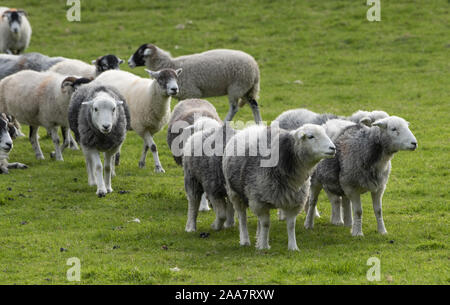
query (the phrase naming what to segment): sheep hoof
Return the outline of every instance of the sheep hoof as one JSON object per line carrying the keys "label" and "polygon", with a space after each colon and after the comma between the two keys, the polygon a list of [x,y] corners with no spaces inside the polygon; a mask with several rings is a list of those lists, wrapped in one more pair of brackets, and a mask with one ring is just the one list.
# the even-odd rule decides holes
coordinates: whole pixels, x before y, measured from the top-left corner
{"label": "sheep hoof", "polygon": [[196,230],[196,228],[192,226],[186,226],[185,231],[189,233],[197,231]]}
{"label": "sheep hoof", "polygon": [[388,233],[385,229],[378,232],[382,235],[387,235]]}
{"label": "sheep hoof", "polygon": [[305,222],[304,227],[306,228],[304,229],[311,230],[314,228],[314,224],[313,223]]}
{"label": "sheep hoof", "polygon": [[98,190],[96,193],[99,198],[106,197],[107,192],[105,191],[107,190]]}
{"label": "sheep hoof", "polygon": [[38,160],[45,160],[45,157],[42,155],[37,155],[36,158]]}
{"label": "sheep hoof", "polygon": [[333,220],[330,222],[334,225],[339,226],[343,226],[344,224],[344,222],[340,220]]}
{"label": "sheep hoof", "polygon": [[239,243],[241,244],[239,245],[244,246],[250,246],[251,245],[250,241],[244,241]]}
{"label": "sheep hoof", "polygon": [[266,244],[268,245],[261,245],[263,246],[258,245],[256,246],[257,250],[270,250],[271,246],[270,248],[270,245]]}
{"label": "sheep hoof", "polygon": [[145,162],[141,162],[141,160],[138,165],[140,169],[141,167],[141,169],[144,168],[145,168]]}
{"label": "sheep hoof", "polygon": [[228,221],[224,223],[224,227],[225,229],[234,227],[235,223],[234,221],[230,221],[229,223]]}
{"label": "sheep hoof", "polygon": [[360,231],[357,232],[353,231],[352,232],[352,236],[359,237],[361,237],[365,235]]}
{"label": "sheep hoof", "polygon": [[112,193],[113,191],[113,189],[111,188],[107,188],[107,193]]}
{"label": "sheep hoof", "polygon": [[165,171],[161,166],[157,165],[156,167],[155,165],[155,172],[160,173],[165,173]]}
{"label": "sheep hoof", "polygon": [[298,247],[299,246],[295,246],[293,247],[288,247],[288,250],[291,251],[300,251]]}

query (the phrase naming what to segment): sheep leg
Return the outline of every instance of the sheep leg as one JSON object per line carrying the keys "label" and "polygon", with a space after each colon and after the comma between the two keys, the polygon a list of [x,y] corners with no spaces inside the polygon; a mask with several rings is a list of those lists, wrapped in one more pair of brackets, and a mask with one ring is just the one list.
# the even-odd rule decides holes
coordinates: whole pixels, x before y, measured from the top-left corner
{"label": "sheep leg", "polygon": [[233,117],[234,117],[238,110],[238,104],[237,106],[238,100],[238,98],[236,97],[230,97],[229,95],[229,106],[230,106],[229,110],[225,119],[225,122],[230,121],[232,121]]}
{"label": "sheep leg", "polygon": [[106,151],[104,155],[104,168],[105,172],[104,175],[105,185],[107,193],[112,193],[113,191],[112,187],[111,186],[111,179],[113,167],[113,160],[115,153],[115,151],[111,152],[112,151]]}
{"label": "sheep leg", "polygon": [[153,156],[153,157],[155,164],[155,172],[160,173],[164,173],[165,171],[162,166],[160,162],[157,147],[150,132],[146,131],[144,135],[144,143],[145,141],[144,149],[139,165],[141,168],[145,166],[145,159],[149,148],[151,149]]}
{"label": "sheep leg", "polygon": [[63,137],[64,148],[63,150],[68,147],[73,150],[79,150],[79,148],[75,140],[71,134],[70,129],[66,127],[62,127],[61,125],[61,130]]}
{"label": "sheep leg", "polygon": [[246,211],[247,207],[246,206],[237,193],[230,189],[228,189],[229,198],[232,203],[232,204],[238,215],[239,222],[240,240],[240,245],[243,246],[249,246],[250,242],[247,225],[247,215]]}
{"label": "sheep leg", "polygon": [[7,163],[7,168],[10,169],[24,169],[28,168],[28,166],[24,164],[17,162],[13,162],[15,163]]}
{"label": "sheep leg", "polygon": [[29,138],[33,149],[34,149],[36,157],[39,160],[43,160],[45,159],[40,146],[38,138],[38,132],[39,126],[30,126],[30,133]]}
{"label": "sheep leg", "polygon": [[279,222],[280,221],[284,221],[286,220],[286,216],[284,212],[284,210],[280,209],[278,209],[277,213]]}
{"label": "sheep leg", "polygon": [[331,191],[326,190],[325,191],[330,202],[332,207],[331,220],[330,220],[333,225],[342,226],[344,223],[342,218],[341,209],[341,197],[330,192]]}
{"label": "sheep leg", "polygon": [[382,198],[384,193],[385,187],[383,187],[383,188],[375,192],[371,193],[374,212],[376,217],[377,223],[377,228],[379,233],[383,235],[387,233],[384,222],[382,212]]}
{"label": "sheep leg", "polygon": [[96,185],[95,179],[92,167],[92,161],[87,151],[86,153],[83,148],[84,156],[85,154],[86,165],[88,176],[88,184],[89,186],[93,186]]}
{"label": "sheep leg", "polygon": [[314,225],[314,218],[315,216],[318,197],[322,189],[322,185],[318,184],[319,183],[315,184],[314,185],[312,181],[310,189],[310,194],[308,200],[308,206],[307,215],[305,220],[304,227],[307,229],[313,229]]}
{"label": "sheep leg", "polygon": [[209,205],[208,204],[208,200],[206,196],[206,193],[203,193],[202,196],[200,204],[199,211],[209,211],[210,209]]}
{"label": "sheep leg", "polygon": [[107,193],[107,191],[103,177],[103,167],[101,161],[100,156],[97,150],[91,149],[89,149],[90,158],[92,163],[91,164],[91,169],[93,170],[97,187],[97,189],[96,193],[98,197],[105,197]]}
{"label": "sheep leg", "polygon": [[286,221],[288,237],[288,249],[294,251],[298,251],[299,249],[297,245],[295,233],[296,218],[300,211],[300,208],[296,209],[288,210],[283,210],[286,217]]}
{"label": "sheep leg", "polygon": [[252,98],[247,98],[253,114],[254,118],[256,124],[261,124],[262,120],[261,115],[260,113],[258,104],[256,100]]}
{"label": "sheep leg", "polygon": [[231,202],[227,199],[226,200],[226,220],[224,226],[224,228],[229,228],[234,226],[235,222],[234,215],[235,217],[235,211]]}
{"label": "sheep leg", "polygon": [[196,232],[196,224],[198,213],[201,197],[203,190],[201,184],[189,174],[189,171],[186,171],[184,180],[185,188],[188,199],[188,209],[187,222],[185,228],[185,232]]}
{"label": "sheep leg", "polygon": [[212,205],[213,205],[216,215],[215,221],[214,222],[211,226],[214,230],[218,231],[222,229],[227,218],[227,206],[226,202],[224,198],[219,198],[208,196],[210,199]]}
{"label": "sheep leg", "polygon": [[[58,134],[58,130],[56,126],[52,127],[51,127],[49,131],[55,148],[54,156],[57,161],[63,161],[62,153],[60,145],[60,140]],[[51,155],[52,159],[53,157],[53,152]]]}
{"label": "sheep leg", "polygon": [[362,205],[360,197],[360,194],[356,193],[351,193],[353,194],[349,194],[348,198],[351,200],[352,204],[353,214],[354,220],[351,232],[352,236],[363,236],[362,225]]}
{"label": "sheep leg", "polygon": [[346,196],[342,196],[342,204],[343,216],[344,226],[351,227],[352,227],[353,223],[352,212],[352,207],[351,202]]}
{"label": "sheep leg", "polygon": [[258,218],[258,222],[257,237],[256,248],[260,250],[266,249],[270,249],[269,241],[270,219],[270,210],[260,206],[259,202],[249,201],[249,205],[251,209]]}

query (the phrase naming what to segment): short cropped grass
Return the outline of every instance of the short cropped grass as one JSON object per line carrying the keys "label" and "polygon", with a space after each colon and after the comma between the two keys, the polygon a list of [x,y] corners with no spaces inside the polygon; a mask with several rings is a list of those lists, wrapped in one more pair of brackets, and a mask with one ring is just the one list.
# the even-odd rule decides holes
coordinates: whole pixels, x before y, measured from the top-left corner
{"label": "short cropped grass", "polygon": [[[330,225],[330,205],[322,193],[318,205],[322,215],[311,232],[303,229],[304,213],[298,216],[296,232],[300,252],[288,252],[285,223],[279,222],[273,211],[270,235],[271,251],[255,251],[256,218],[250,213],[249,224],[252,247],[239,247],[238,227],[214,233],[210,227],[214,217],[212,212],[199,214],[197,233],[184,233],[187,208],[182,169],[174,163],[165,140],[166,128],[155,137],[166,174],[154,174],[152,156],[148,157],[146,170],[137,167],[143,141],[134,133],[129,131],[122,153],[122,162],[113,181],[114,193],[102,199],[95,198],[95,188],[88,186],[83,154],[79,151],[65,151],[63,163],[50,160],[51,141],[41,129],[41,144],[47,160],[37,161],[26,137],[16,140],[11,160],[29,164],[29,169],[0,176],[0,284],[69,284],[66,278],[68,257],[78,257],[81,261],[81,284],[366,284],[367,261],[371,256],[381,259],[381,284],[449,284],[449,219],[450,77],[449,0],[381,1],[381,22],[366,21],[366,0],[292,1],[249,0],[245,1],[118,1],[82,0],[81,22],[67,22],[66,17],[66,1],[6,0],[2,5],[27,9],[33,29],[30,51],[90,61],[101,55],[113,53],[126,60],[143,43],[152,42],[176,56],[217,48],[241,49],[251,54],[258,60],[261,71],[261,87],[260,102],[263,119],[269,122],[284,110],[303,107],[319,112],[329,112],[348,115],[359,109],[380,109],[407,119],[420,144],[417,152],[399,152],[392,161],[393,169],[384,199],[384,215],[388,236],[378,235],[369,195],[363,195],[365,238],[352,238],[348,228]],[[228,108],[227,97],[210,98],[223,118]],[[249,107],[244,107],[237,113],[236,120],[247,121],[253,119]],[[147,78],[141,66],[131,71]],[[200,238],[200,232],[210,232],[209,238]],[[170,271],[177,266],[181,271]],[[130,221],[139,218],[140,223]]]}

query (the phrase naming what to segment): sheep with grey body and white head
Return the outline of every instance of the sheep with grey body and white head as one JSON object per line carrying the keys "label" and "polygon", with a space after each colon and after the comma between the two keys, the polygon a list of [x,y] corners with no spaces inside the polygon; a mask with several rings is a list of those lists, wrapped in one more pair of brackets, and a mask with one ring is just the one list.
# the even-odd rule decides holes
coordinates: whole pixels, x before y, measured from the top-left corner
{"label": "sheep with grey body and white head", "polygon": [[[89,185],[96,185],[97,189],[96,193],[98,197],[103,197],[112,192],[111,179],[114,168],[113,160],[115,155],[120,149],[125,139],[127,130],[129,127],[129,120],[127,117],[127,105],[123,96],[114,87],[91,84],[80,88],[72,97],[68,113],[70,128],[75,133],[75,138],[80,145],[85,156],[88,175],[88,181]],[[104,178],[103,175],[103,169],[99,153],[104,151]]]}
{"label": "sheep with grey body and white head", "polygon": [[275,127],[260,126],[247,128],[237,133],[227,144],[223,159],[223,169],[228,197],[231,201],[238,215],[240,232],[240,245],[249,245],[250,241],[248,235],[246,210],[248,206],[258,218],[256,248],[261,249],[269,249],[270,209],[282,209],[286,216],[288,236],[288,250],[298,250],[295,234],[295,227],[296,217],[303,207],[308,197],[309,189],[309,178],[316,165],[321,159],[333,157],[335,153],[335,147],[321,126],[309,124],[305,124],[304,126],[292,131],[288,131]]}
{"label": "sheep with grey body and white head", "polygon": [[153,155],[155,166],[155,171],[160,173],[165,172],[160,162],[157,147],[152,137],[163,128],[168,123],[170,116],[171,98],[179,93],[178,76],[182,73],[182,69],[164,69],[159,71],[154,71],[146,70],[152,79],[142,78],[131,73],[117,70],[110,70],[103,73],[93,81],[97,84],[107,84],[117,89],[126,99],[130,110],[131,122],[131,127],[144,141],[143,151],[139,163],[139,167],[144,169],[149,148]]}
{"label": "sheep with grey body and white head", "polygon": [[10,163],[8,161],[9,154],[13,147],[13,139],[17,138],[18,132],[12,121],[11,117],[10,117],[3,113],[0,113],[0,174],[8,174],[10,169],[24,169],[28,167],[24,164],[18,162]]}
{"label": "sheep with grey body and white head", "polygon": [[235,135],[236,132],[228,123],[207,129],[203,129],[194,133],[187,141],[184,146],[183,160],[184,176],[184,184],[188,199],[188,217],[185,229],[188,233],[196,230],[196,224],[197,216],[203,193],[211,204],[216,214],[216,218],[211,227],[215,230],[220,230],[224,227],[227,228],[234,225],[234,210],[231,202],[228,201],[225,185],[225,181],[222,168],[222,160],[223,154],[226,144],[231,137]]}
{"label": "sheep with grey body and white head", "polygon": [[169,53],[152,44],[143,44],[138,49],[130,58],[128,63],[131,68],[138,66],[145,66],[149,69],[154,70],[159,70],[165,68],[170,68],[175,69],[182,68],[184,72],[179,79],[180,91],[176,98],[182,100],[190,98],[202,98],[228,95],[230,108],[224,121],[231,121],[238,110],[238,106],[248,103],[252,110],[255,122],[259,123],[262,121],[257,101],[260,88],[260,74],[258,64],[252,56],[242,51],[225,49],[215,49],[200,53],[173,58]]}
{"label": "sheep with grey body and white head", "polygon": [[[69,145],[69,134],[67,112],[69,105],[71,96],[77,88],[91,81],[90,79],[65,76],[52,72],[39,72],[28,70],[24,70],[4,78],[0,83],[0,111],[13,116],[21,123],[30,126],[30,141],[34,150],[38,160],[44,159],[38,138],[38,130],[41,125],[49,131],[55,147],[55,152],[51,154],[59,161],[63,161],[62,151]],[[58,126],[66,128],[65,142],[60,147],[60,140],[58,134]]]}
{"label": "sheep with grey body and white head", "polygon": [[32,31],[31,26],[27,18],[27,13],[23,10],[19,10],[11,8],[4,7],[0,7],[0,53],[17,54],[23,53],[26,48],[28,48],[31,39]]}
{"label": "sheep with grey body and white head", "polygon": [[[416,139],[410,130],[406,121],[399,117],[391,116],[374,122],[372,128],[360,124],[346,128],[335,141],[337,152],[335,158],[321,161],[312,176],[311,181],[311,192],[307,217],[305,221],[305,227],[309,229],[313,228],[314,222],[314,213],[319,193],[323,187],[331,201],[338,201],[342,197],[344,224],[352,227],[352,236],[362,236],[362,208],[360,195],[367,192],[371,193],[373,207],[377,221],[379,234],[387,234],[382,214],[382,199],[388,180],[391,169],[391,160],[395,153],[404,150],[414,151],[418,145]],[[354,219],[352,220],[351,208],[353,208]]]}

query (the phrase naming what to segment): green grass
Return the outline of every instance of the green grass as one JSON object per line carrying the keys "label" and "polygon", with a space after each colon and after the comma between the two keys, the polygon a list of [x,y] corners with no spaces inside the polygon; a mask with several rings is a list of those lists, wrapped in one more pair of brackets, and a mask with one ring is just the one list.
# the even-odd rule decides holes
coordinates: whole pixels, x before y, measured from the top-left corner
{"label": "green grass", "polygon": [[[124,145],[122,163],[113,182],[114,193],[103,199],[95,198],[95,188],[88,187],[84,159],[80,151],[66,151],[64,164],[48,159],[53,144],[41,130],[41,144],[47,160],[37,161],[26,138],[16,140],[11,160],[29,164],[29,169],[0,176],[0,284],[66,284],[67,258],[81,258],[83,284],[366,284],[367,258],[375,256],[381,259],[382,284],[449,284],[449,221],[450,75],[449,0],[381,1],[381,22],[367,22],[365,1],[269,1],[265,0],[231,1],[102,1],[98,0],[82,1],[82,22],[66,22],[66,1],[6,0],[2,5],[27,9],[34,30],[30,50],[89,61],[107,53],[114,53],[126,60],[143,43],[152,42],[176,56],[217,48],[241,49],[253,55],[259,63],[261,71],[261,87],[260,102],[263,119],[270,121],[284,110],[303,107],[319,112],[330,112],[347,115],[359,109],[380,109],[407,119],[419,142],[417,152],[399,152],[393,160],[393,169],[384,199],[384,214],[388,235],[380,236],[376,231],[376,223],[368,195],[363,196],[365,238],[351,238],[348,228],[332,226],[329,222],[330,206],[323,193],[319,200],[320,218],[311,232],[303,229],[304,213],[299,216],[296,233],[300,250],[297,254],[288,251],[285,224],[278,221],[273,212],[270,240],[272,248],[268,251],[254,250],[256,219],[251,213],[248,221],[253,247],[240,248],[238,227],[215,233],[210,228],[214,213],[200,213],[197,233],[184,233],[187,208],[181,168],[175,165],[165,141],[166,128],[155,137],[166,174],[154,174],[152,157],[147,158],[148,169],[140,170],[137,165],[142,143],[136,134],[130,132]],[[227,97],[210,98],[223,118],[228,108]],[[243,107],[236,116],[237,120],[252,120],[250,107]],[[210,238],[200,239],[199,232],[211,232]],[[132,71],[146,77],[143,67]],[[136,217],[142,220],[140,224],[128,221]],[[181,269],[178,273],[169,270],[176,266]],[[175,28],[179,24],[186,24],[183,30]],[[120,195],[119,190],[128,190],[128,194]]]}

